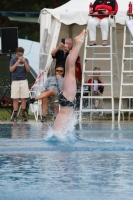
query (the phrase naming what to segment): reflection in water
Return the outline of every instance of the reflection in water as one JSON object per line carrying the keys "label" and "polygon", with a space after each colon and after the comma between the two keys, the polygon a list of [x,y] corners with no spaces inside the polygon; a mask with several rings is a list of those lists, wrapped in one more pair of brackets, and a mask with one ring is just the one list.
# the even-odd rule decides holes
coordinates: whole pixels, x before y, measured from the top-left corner
{"label": "reflection in water", "polygon": [[20,137],[24,139],[25,138],[26,138],[27,131],[30,130],[30,127],[28,126],[24,123],[18,125],[17,123],[14,123],[12,129],[12,137],[13,139],[18,138]]}
{"label": "reflection in water", "polygon": [[113,126],[104,124],[92,125],[83,124],[81,132],[79,125],[76,125],[75,132],[79,136],[75,143],[68,142],[60,142],[52,140],[48,142],[44,141],[44,136],[50,128],[41,123],[33,124],[15,124],[0,125],[0,200],[13,199],[29,199],[48,199],[52,200],[61,199],[68,200],[82,199],[86,200],[91,199],[101,200],[106,199],[110,200],[121,199],[132,199],[133,191],[132,189],[133,185],[133,159],[131,159],[133,155],[133,136],[132,132],[133,126],[121,126],[121,131],[117,125]]}
{"label": "reflection in water", "polygon": [[43,138],[45,133],[48,129],[50,125],[48,123],[48,125],[44,123],[29,124],[25,123],[14,123],[12,124],[0,124],[0,138],[11,138],[15,139],[20,138],[26,139],[27,138]]}

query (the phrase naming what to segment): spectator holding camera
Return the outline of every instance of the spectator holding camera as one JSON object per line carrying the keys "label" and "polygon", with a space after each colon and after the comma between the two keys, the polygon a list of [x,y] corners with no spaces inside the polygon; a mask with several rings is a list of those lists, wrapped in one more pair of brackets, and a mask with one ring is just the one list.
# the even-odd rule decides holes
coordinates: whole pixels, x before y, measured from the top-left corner
{"label": "spectator holding camera", "polygon": [[88,24],[88,29],[89,33],[90,41],[89,45],[91,46],[96,45],[96,27],[100,25],[102,36],[102,45],[105,46],[107,45],[108,34],[109,24],[111,24],[111,26],[114,22],[114,20],[111,16],[109,19],[109,15],[115,15],[117,13],[118,9],[118,5],[116,1],[117,0],[95,0],[94,4],[93,5],[93,9],[91,15],[93,17],[89,17]]}
{"label": "spectator holding camera", "polygon": [[10,64],[11,80],[12,81],[11,86],[11,97],[13,100],[13,107],[14,113],[12,118],[11,121],[17,121],[18,106],[19,100],[19,99],[21,100],[22,112],[22,121],[27,121],[27,118],[25,114],[26,106],[26,98],[30,97],[29,96],[29,91],[27,77],[27,72],[31,71],[30,70],[29,62],[28,59],[24,58],[23,53],[24,55],[24,50],[22,47],[18,47],[16,50],[16,57],[15,57],[10,60]]}
{"label": "spectator holding camera", "polygon": [[56,59],[56,66],[59,66],[60,65],[64,67],[65,70],[65,65],[66,59],[68,55],[70,50],[71,50],[72,46],[72,40],[69,38],[66,39],[62,39],[58,46],[54,49],[51,53],[53,59]]}

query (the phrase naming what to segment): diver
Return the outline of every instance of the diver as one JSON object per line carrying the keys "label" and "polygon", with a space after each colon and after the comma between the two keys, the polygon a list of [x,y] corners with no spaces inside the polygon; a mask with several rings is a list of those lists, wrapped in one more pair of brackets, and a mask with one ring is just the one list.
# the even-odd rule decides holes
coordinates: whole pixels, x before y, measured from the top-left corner
{"label": "diver", "polygon": [[76,88],[75,69],[75,62],[77,58],[82,45],[86,36],[88,32],[85,28],[78,36],[74,38],[75,43],[72,49],[67,57],[65,65],[65,76],[63,82],[62,88],[62,92],[59,94],[59,98],[60,110],[55,120],[53,130],[60,133],[66,130],[69,125],[69,119],[70,121],[73,114],[73,106],[75,101],[74,101],[76,94]]}

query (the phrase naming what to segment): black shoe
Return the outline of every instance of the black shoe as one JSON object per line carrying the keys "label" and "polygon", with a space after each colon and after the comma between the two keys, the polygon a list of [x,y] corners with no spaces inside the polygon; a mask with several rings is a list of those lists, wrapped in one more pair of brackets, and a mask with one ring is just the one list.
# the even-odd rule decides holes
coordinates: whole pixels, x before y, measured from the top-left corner
{"label": "black shoe", "polygon": [[24,114],[22,117],[22,121],[28,121],[26,116]]}
{"label": "black shoe", "polygon": [[44,123],[42,122],[47,122],[47,120],[46,116],[42,116],[41,122]]}
{"label": "black shoe", "polygon": [[18,120],[17,115],[13,115],[12,119],[10,120],[13,122]]}
{"label": "black shoe", "polygon": [[36,100],[34,99],[36,98],[31,98],[29,101],[29,103],[33,104]]}

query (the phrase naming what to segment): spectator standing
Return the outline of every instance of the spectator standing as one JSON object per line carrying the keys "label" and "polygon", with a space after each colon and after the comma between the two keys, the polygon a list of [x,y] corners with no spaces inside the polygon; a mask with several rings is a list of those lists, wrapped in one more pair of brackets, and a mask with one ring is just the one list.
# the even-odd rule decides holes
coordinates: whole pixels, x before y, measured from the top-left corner
{"label": "spectator standing", "polygon": [[64,67],[65,70],[65,65],[66,59],[69,53],[69,49],[70,51],[72,47],[72,41],[69,37],[68,39],[65,39],[65,43],[64,45],[61,41],[59,44],[51,53],[53,59],[56,59],[56,66],[59,66],[60,65]]}
{"label": "spectator standing", "polygon": [[25,114],[26,106],[26,98],[30,97],[29,96],[29,91],[27,77],[27,72],[31,71],[30,70],[29,62],[27,58],[24,58],[23,53],[24,55],[24,50],[22,47],[18,47],[16,50],[16,57],[15,57],[10,60],[10,64],[11,80],[12,81],[11,86],[11,97],[13,100],[13,107],[14,113],[12,118],[11,121],[17,121],[17,117],[18,109],[19,99],[21,100],[22,112],[22,121],[27,121],[27,118]]}

